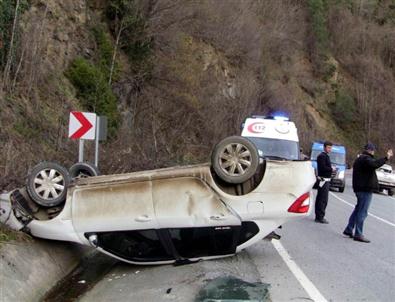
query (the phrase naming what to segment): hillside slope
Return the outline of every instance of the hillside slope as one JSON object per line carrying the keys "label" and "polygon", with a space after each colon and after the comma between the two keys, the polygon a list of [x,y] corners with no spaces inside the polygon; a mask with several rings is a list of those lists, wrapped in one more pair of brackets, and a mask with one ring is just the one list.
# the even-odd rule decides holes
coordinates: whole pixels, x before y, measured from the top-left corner
{"label": "hillside slope", "polygon": [[[267,0],[263,1],[213,0],[190,1],[172,0],[99,0],[49,1],[5,0],[0,3],[0,73],[2,80],[0,90],[0,188],[8,189],[23,182],[29,168],[41,160],[54,160],[69,166],[77,160],[77,143],[67,138],[68,115],[71,110],[95,111],[110,118],[110,138],[101,148],[100,168],[104,174],[206,161],[214,144],[225,136],[239,133],[240,122],[250,113],[287,112],[297,124],[303,148],[307,151],[313,139],[329,139],[347,145],[351,160],[360,146],[368,140],[375,142],[381,150],[394,145],[395,139],[395,2],[391,0]],[[88,144],[88,158],[92,159],[92,145]]]}

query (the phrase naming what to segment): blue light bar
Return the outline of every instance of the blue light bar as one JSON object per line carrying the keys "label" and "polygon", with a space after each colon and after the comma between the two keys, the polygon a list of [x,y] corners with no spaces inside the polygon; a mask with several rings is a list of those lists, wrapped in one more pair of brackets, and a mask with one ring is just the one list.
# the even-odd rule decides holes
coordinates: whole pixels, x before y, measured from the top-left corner
{"label": "blue light bar", "polygon": [[274,116],[274,118],[273,116],[274,120],[283,121],[289,121],[289,118],[284,116]]}

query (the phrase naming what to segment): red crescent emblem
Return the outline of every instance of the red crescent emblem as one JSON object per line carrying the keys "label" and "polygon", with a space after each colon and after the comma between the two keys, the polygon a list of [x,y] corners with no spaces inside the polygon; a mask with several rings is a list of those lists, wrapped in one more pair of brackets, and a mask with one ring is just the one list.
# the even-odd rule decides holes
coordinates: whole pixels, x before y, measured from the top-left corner
{"label": "red crescent emblem", "polygon": [[251,124],[247,127],[247,128],[249,132],[254,133],[263,133],[265,129],[265,124],[262,122],[255,122]]}

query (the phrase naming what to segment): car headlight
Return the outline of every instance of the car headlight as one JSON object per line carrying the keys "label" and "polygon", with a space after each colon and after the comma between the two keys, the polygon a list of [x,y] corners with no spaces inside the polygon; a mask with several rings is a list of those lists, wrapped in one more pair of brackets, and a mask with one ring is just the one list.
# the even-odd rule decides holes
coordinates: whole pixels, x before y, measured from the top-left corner
{"label": "car headlight", "polygon": [[345,171],[340,171],[338,174],[338,178],[343,179],[344,179]]}

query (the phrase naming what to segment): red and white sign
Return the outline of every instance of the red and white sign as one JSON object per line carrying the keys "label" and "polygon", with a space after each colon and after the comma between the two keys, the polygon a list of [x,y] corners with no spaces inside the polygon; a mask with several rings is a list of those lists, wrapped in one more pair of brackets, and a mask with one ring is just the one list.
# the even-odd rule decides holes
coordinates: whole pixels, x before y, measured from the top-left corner
{"label": "red and white sign", "polygon": [[299,141],[298,139],[297,130],[294,123],[289,121],[277,120],[273,119],[251,118],[247,118],[244,124],[241,136],[246,137],[266,138],[273,139],[278,139],[294,141]]}
{"label": "red and white sign", "polygon": [[69,138],[75,139],[94,140],[96,133],[96,120],[97,118],[95,113],[80,112],[74,111],[70,113],[69,128]]}

